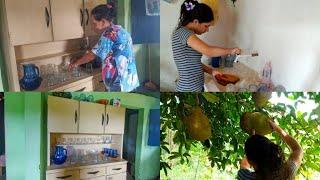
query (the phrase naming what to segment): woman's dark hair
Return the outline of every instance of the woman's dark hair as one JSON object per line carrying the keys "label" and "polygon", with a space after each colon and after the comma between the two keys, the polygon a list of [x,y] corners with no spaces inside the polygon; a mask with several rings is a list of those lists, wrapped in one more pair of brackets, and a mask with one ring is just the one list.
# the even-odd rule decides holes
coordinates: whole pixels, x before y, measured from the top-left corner
{"label": "woman's dark hair", "polygon": [[180,16],[179,21],[178,27],[185,26],[196,19],[200,22],[198,23],[208,23],[214,20],[214,16],[211,8],[207,5],[203,3],[199,3],[198,1],[194,0],[185,0],[181,6]]}
{"label": "woman's dark hair", "polygon": [[283,151],[280,146],[279,146],[272,142],[267,138],[263,136],[259,135],[254,135],[250,137],[249,137],[245,143],[245,152],[248,160],[251,162],[255,163],[257,167],[256,174],[260,177],[268,177],[268,176],[281,168],[285,161],[285,159]]}
{"label": "woman's dark hair", "polygon": [[106,3],[108,4],[104,4],[96,6],[91,12],[92,16],[94,16],[95,20],[100,21],[103,19],[107,20],[108,21],[112,22],[116,16],[116,9],[114,5],[114,3]]}

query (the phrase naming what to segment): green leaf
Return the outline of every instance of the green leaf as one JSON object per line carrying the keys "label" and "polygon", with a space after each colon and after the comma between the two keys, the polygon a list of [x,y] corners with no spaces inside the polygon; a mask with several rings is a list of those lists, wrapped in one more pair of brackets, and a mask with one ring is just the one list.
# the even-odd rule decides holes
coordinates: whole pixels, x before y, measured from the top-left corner
{"label": "green leaf", "polygon": [[206,93],[202,93],[203,97],[209,102],[211,103],[215,103],[219,101],[219,98],[211,93],[205,92]]}
{"label": "green leaf", "polygon": [[170,149],[169,151],[168,147],[164,146],[161,146],[162,149],[166,151],[166,152],[170,154]]}

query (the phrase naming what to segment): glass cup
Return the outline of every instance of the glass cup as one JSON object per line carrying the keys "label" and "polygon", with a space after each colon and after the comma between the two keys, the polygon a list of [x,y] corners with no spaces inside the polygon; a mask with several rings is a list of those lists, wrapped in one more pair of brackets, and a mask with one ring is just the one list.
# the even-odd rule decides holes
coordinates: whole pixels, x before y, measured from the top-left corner
{"label": "glass cup", "polygon": [[275,92],[286,92],[286,91],[285,87],[281,85],[277,85],[274,89]]}
{"label": "glass cup", "polygon": [[248,89],[244,88],[239,88],[238,92],[248,92]]}
{"label": "glass cup", "polygon": [[81,75],[81,71],[79,66],[74,66],[72,69],[72,76],[75,77],[80,77]]}
{"label": "glass cup", "polygon": [[235,85],[230,83],[231,84],[227,84],[226,87],[226,92],[235,92],[236,90]]}
{"label": "glass cup", "polygon": [[258,91],[258,86],[254,84],[250,84],[249,86],[249,90],[250,92],[254,92]]}

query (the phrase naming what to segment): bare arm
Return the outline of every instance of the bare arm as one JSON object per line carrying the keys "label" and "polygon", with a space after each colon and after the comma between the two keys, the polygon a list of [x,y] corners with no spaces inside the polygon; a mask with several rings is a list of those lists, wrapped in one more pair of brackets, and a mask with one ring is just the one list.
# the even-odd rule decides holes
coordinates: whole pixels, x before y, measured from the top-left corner
{"label": "bare arm", "polygon": [[246,156],[241,160],[240,164],[240,168],[243,169],[250,169],[251,166],[246,157]]}
{"label": "bare arm", "polygon": [[214,70],[214,69],[207,66],[203,64],[202,63],[202,68],[204,72],[210,74],[214,76],[217,75],[222,74],[218,71]]}
{"label": "bare arm", "polygon": [[301,163],[303,156],[303,151],[300,145],[294,138],[289,135],[282,129],[280,127],[270,120],[269,122],[275,132],[277,132],[285,143],[289,146],[292,152],[291,153],[289,159],[290,159],[295,162],[298,167],[302,164]]}
{"label": "bare arm", "polygon": [[229,54],[240,54],[241,52],[242,51],[238,48],[223,48],[214,46],[210,46],[208,45],[200,39],[194,34],[188,38],[187,43],[190,47],[199,52],[207,56],[212,57],[217,57]]}
{"label": "bare arm", "polygon": [[91,52],[88,52],[80,58],[76,60],[71,64],[70,63],[69,69],[73,68],[72,67],[81,65],[89,62],[94,60],[96,56],[95,54],[90,51]]}

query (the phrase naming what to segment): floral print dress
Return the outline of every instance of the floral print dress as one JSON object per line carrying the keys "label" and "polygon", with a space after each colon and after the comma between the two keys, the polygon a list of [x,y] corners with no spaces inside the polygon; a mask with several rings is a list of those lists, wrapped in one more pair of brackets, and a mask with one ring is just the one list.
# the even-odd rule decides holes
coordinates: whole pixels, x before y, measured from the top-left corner
{"label": "floral print dress", "polygon": [[133,50],[132,40],[130,34],[119,25],[113,25],[103,32],[98,42],[92,50],[93,53],[102,59],[102,78],[106,86],[109,91],[118,91],[129,92],[135,90],[139,85],[139,81],[136,66]]}

